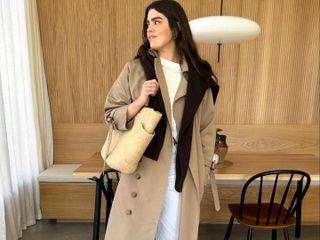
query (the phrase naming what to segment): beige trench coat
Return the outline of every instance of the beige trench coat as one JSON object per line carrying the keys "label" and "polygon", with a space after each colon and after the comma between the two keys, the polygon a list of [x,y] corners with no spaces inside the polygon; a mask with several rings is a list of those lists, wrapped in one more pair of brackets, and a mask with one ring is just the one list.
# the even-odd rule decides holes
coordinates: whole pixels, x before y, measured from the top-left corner
{"label": "beige trench coat", "polygon": [[[171,158],[173,144],[170,124],[171,126],[171,114],[169,94],[159,58],[155,58],[155,69],[157,77],[163,97],[167,116],[168,127],[166,129],[165,140],[158,161],[154,161],[150,159],[143,157],[136,171],[132,174],[121,174],[121,179],[117,188],[111,211],[105,238],[107,240],[128,240],[132,239],[147,240],[154,240],[156,232],[167,182]],[[207,182],[209,168],[214,151],[215,137],[214,108],[211,90],[208,89],[196,113],[193,125],[193,134],[189,167],[184,183],[182,193],[182,199],[180,227],[180,240],[196,240],[198,237],[198,228],[200,216],[200,202],[202,198],[204,190],[204,186]],[[118,79],[114,83],[107,97],[106,106],[106,117],[113,111],[114,119],[118,129],[124,130],[130,127],[131,123],[126,123],[126,114],[128,105],[133,101],[139,97],[145,77],[144,72],[139,60],[135,59],[126,64]],[[181,81],[174,100],[173,109],[174,118],[176,122],[177,129],[180,129],[187,87],[187,76],[188,68],[185,62],[181,66],[184,76]]]}

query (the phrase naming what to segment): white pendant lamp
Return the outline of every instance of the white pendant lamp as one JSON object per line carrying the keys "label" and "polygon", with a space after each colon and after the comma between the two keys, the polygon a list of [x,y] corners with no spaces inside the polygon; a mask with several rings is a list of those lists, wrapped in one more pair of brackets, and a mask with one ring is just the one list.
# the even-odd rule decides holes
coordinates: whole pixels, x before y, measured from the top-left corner
{"label": "white pendant lamp", "polygon": [[222,43],[239,43],[256,38],[260,33],[261,30],[259,25],[255,22],[249,19],[244,18],[240,17],[230,16],[211,16],[195,19],[189,22],[190,27],[195,41],[201,43],[215,44]]}
{"label": "white pendant lamp", "polygon": [[212,16],[204,17],[196,19],[189,21],[189,23],[194,40],[199,43],[218,44],[218,63],[220,59],[220,50],[221,44],[228,43],[241,43],[245,41],[251,40],[255,38],[260,34],[261,30],[260,26],[254,21],[249,19],[235,16],[222,16],[223,0],[221,0],[220,7],[220,16]]}

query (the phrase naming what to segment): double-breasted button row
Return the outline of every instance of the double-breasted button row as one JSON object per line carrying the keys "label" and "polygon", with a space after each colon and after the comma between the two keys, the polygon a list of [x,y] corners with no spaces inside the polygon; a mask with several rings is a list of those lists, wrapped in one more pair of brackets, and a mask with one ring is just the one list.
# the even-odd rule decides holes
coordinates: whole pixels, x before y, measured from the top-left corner
{"label": "double-breasted button row", "polygon": [[128,209],[125,211],[126,215],[131,215],[132,214],[132,210],[130,209]]}
{"label": "double-breasted button row", "polygon": [[138,173],[136,173],[135,176],[135,178],[139,180],[140,178],[141,180],[141,175]]}
{"label": "double-breasted button row", "polygon": [[[132,214],[132,210],[130,209],[128,209],[125,211],[126,215],[131,215]],[[132,198],[136,198],[138,194],[136,192],[132,192],[131,195]],[[136,172],[135,177],[137,180],[141,179],[141,176],[138,172],[137,174]]]}

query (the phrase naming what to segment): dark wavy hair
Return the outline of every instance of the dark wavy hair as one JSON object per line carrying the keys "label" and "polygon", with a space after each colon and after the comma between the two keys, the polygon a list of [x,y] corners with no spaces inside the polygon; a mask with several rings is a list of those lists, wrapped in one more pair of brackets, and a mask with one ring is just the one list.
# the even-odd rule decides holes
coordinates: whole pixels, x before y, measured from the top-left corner
{"label": "dark wavy hair", "polygon": [[147,18],[149,10],[154,9],[167,17],[169,24],[169,26],[175,38],[176,48],[180,63],[182,62],[183,57],[185,57],[188,64],[192,64],[194,68],[198,73],[199,75],[203,75],[199,70],[199,65],[200,65],[211,71],[216,81],[217,79],[213,73],[211,67],[208,62],[204,60],[200,57],[195,43],[193,39],[187,16],[184,10],[181,5],[177,2],[173,0],[159,0],[153,2],[146,8],[143,23],[142,35],[143,43],[139,48],[137,54],[135,58],[139,58],[146,59],[150,48],[150,44],[147,38]]}

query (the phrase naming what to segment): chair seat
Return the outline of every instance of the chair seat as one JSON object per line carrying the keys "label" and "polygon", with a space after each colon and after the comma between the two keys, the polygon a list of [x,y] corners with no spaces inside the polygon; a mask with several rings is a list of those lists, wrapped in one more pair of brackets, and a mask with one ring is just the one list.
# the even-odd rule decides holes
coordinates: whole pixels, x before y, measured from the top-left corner
{"label": "chair seat", "polygon": [[[297,170],[284,169],[280,170],[272,170],[258,173],[247,180],[242,189],[240,200],[240,204],[228,204],[231,216],[225,235],[225,240],[229,240],[231,233],[234,220],[235,219],[242,225],[248,227],[247,239],[252,240],[252,229],[267,230],[271,230],[272,234],[272,239],[276,239],[277,235],[277,229],[282,229],[286,240],[289,240],[288,227],[294,225],[296,226],[295,236],[300,238],[301,216],[301,209],[302,201],[310,185],[311,179],[310,175],[308,173]],[[253,193],[257,196],[256,203],[246,203],[246,195],[247,191]],[[277,188],[280,178],[287,182],[283,184],[284,188]],[[270,193],[267,188],[263,187],[264,185],[268,186],[273,182],[272,192]],[[260,184],[257,194],[255,189],[257,185],[256,183],[260,183]],[[268,199],[270,195],[270,201],[266,203],[264,199]],[[266,180],[266,178],[275,180],[270,182],[270,180]],[[282,202],[281,206],[277,201]],[[241,210],[241,218],[239,217]],[[294,216],[296,213],[297,219]]]}
{"label": "chair seat", "polygon": [[261,206],[260,213],[259,224],[256,224],[256,218],[257,208],[258,204],[254,204],[248,203],[249,204],[244,204],[242,217],[240,220],[239,216],[240,204],[229,204],[229,208],[232,215],[238,222],[242,224],[252,228],[267,229],[277,229],[286,228],[290,226],[295,225],[296,221],[294,216],[288,218],[285,224],[283,221],[287,213],[287,208],[282,209],[277,225],[275,222],[280,205],[278,203],[274,203],[268,226],[266,225],[270,203],[262,203]]}

